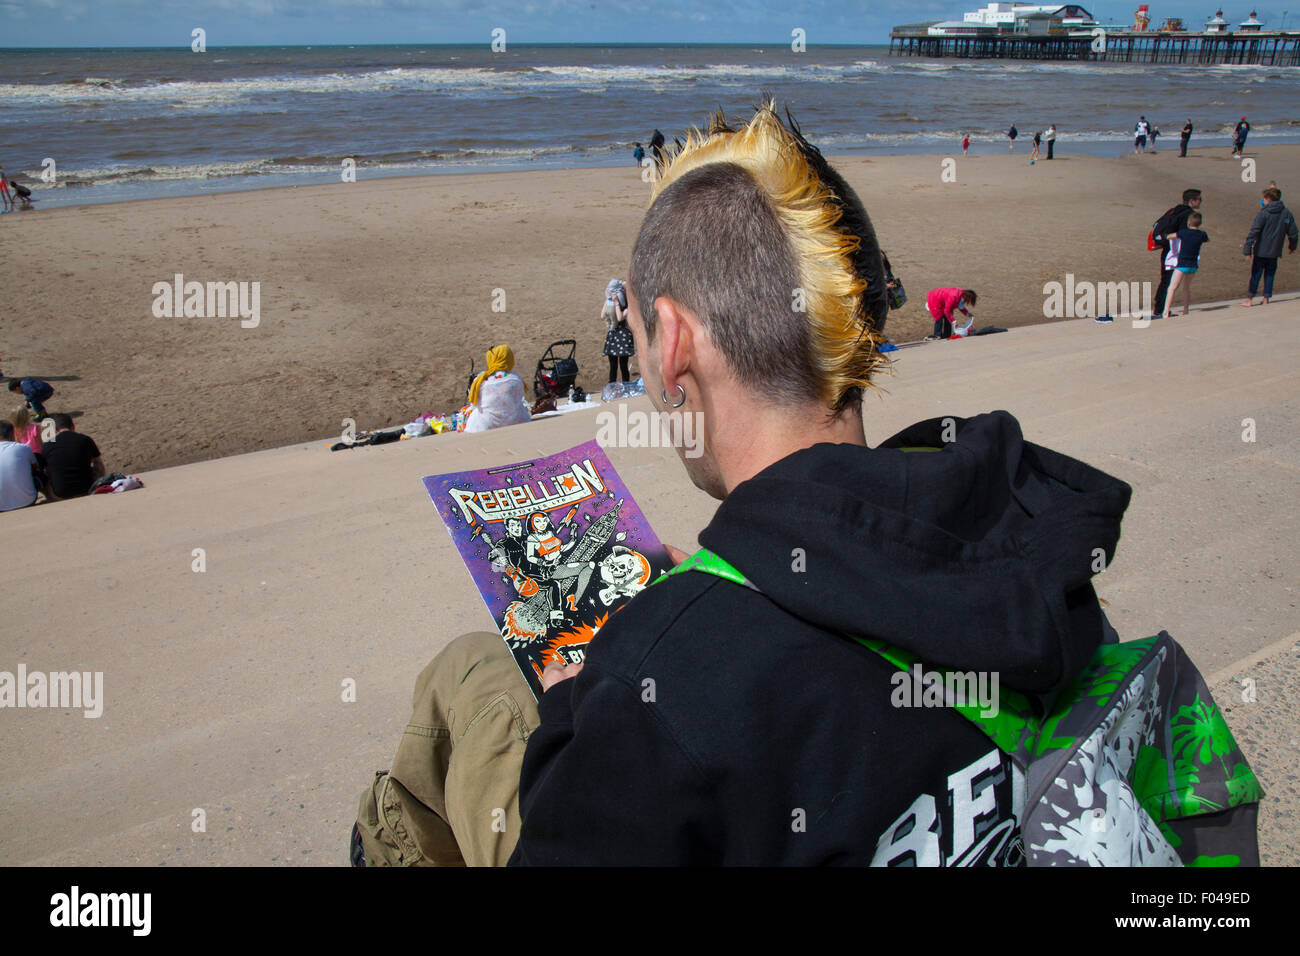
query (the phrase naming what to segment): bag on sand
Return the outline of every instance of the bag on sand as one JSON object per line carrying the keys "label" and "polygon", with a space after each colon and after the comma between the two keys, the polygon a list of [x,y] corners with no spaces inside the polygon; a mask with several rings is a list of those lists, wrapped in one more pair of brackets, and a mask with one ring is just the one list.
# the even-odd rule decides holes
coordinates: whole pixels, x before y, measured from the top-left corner
{"label": "bag on sand", "polygon": [[[1140,641],[1100,645],[1085,670],[1058,696],[1047,714],[1039,716],[1026,697],[1003,688],[995,715],[983,718],[978,702],[954,702],[953,707],[989,737],[1020,771],[1014,782],[1022,794],[1020,832],[1027,866],[1234,866],[1257,863],[1256,815],[1263,791],[1212,698],[1205,681],[1179,645],[1164,631]],[[753,588],[740,571],[706,548],[669,572],[702,571]],[[881,641],[853,638],[902,670],[908,671],[918,659]]]}

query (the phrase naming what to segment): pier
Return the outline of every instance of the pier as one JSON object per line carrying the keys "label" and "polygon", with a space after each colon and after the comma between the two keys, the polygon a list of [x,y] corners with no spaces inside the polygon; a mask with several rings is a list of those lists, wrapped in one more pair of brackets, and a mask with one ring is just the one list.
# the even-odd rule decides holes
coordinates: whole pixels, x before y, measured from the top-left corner
{"label": "pier", "polygon": [[896,27],[890,35],[890,55],[902,56],[1083,61],[1199,65],[1233,64],[1300,67],[1300,31],[1233,33],[1118,31],[1075,31],[1036,36],[1008,33],[958,35],[930,34],[928,23]]}

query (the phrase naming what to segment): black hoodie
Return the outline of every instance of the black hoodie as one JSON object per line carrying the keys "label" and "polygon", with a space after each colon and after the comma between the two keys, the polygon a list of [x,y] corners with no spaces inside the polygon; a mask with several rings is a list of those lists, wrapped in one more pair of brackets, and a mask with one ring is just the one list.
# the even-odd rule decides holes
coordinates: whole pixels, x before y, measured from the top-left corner
{"label": "black hoodie", "polygon": [[997,675],[999,682],[1045,702],[1077,674],[1103,639],[1104,620],[1089,578],[1114,553],[1130,488],[1089,466],[1024,441],[1015,418],[1001,411],[967,420],[934,420],[913,426],[876,449],[823,443],[792,454],[732,490],[699,540],[745,573],[757,591],[702,572],[673,575],[642,592],[608,622],[590,646],[583,671],[541,697],[541,725],[530,738],[521,779],[522,829],[513,864],[956,864],[1017,862],[1011,764],[967,719],[943,707],[903,706],[896,668],[845,634],[881,638],[933,665]]}

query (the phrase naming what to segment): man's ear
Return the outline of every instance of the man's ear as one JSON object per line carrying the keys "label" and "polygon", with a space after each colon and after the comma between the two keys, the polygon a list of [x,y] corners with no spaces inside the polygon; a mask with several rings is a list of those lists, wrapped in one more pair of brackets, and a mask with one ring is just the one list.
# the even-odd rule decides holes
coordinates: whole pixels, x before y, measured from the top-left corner
{"label": "man's ear", "polygon": [[690,371],[693,355],[696,319],[671,298],[661,296],[655,300],[656,322],[656,341],[653,347],[657,350],[660,360],[661,381],[666,394],[676,393],[679,378]]}

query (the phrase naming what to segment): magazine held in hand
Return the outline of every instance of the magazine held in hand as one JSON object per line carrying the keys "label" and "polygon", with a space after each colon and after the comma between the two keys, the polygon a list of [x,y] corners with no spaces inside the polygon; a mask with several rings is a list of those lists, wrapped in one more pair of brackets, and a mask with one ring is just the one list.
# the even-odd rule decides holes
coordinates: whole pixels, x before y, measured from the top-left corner
{"label": "magazine held in hand", "polygon": [[584,659],[586,645],[620,607],[672,565],[663,547],[596,440],[544,458],[495,468],[424,477],[423,481],[498,628],[535,695],[541,696],[540,675],[548,662],[577,663]]}

